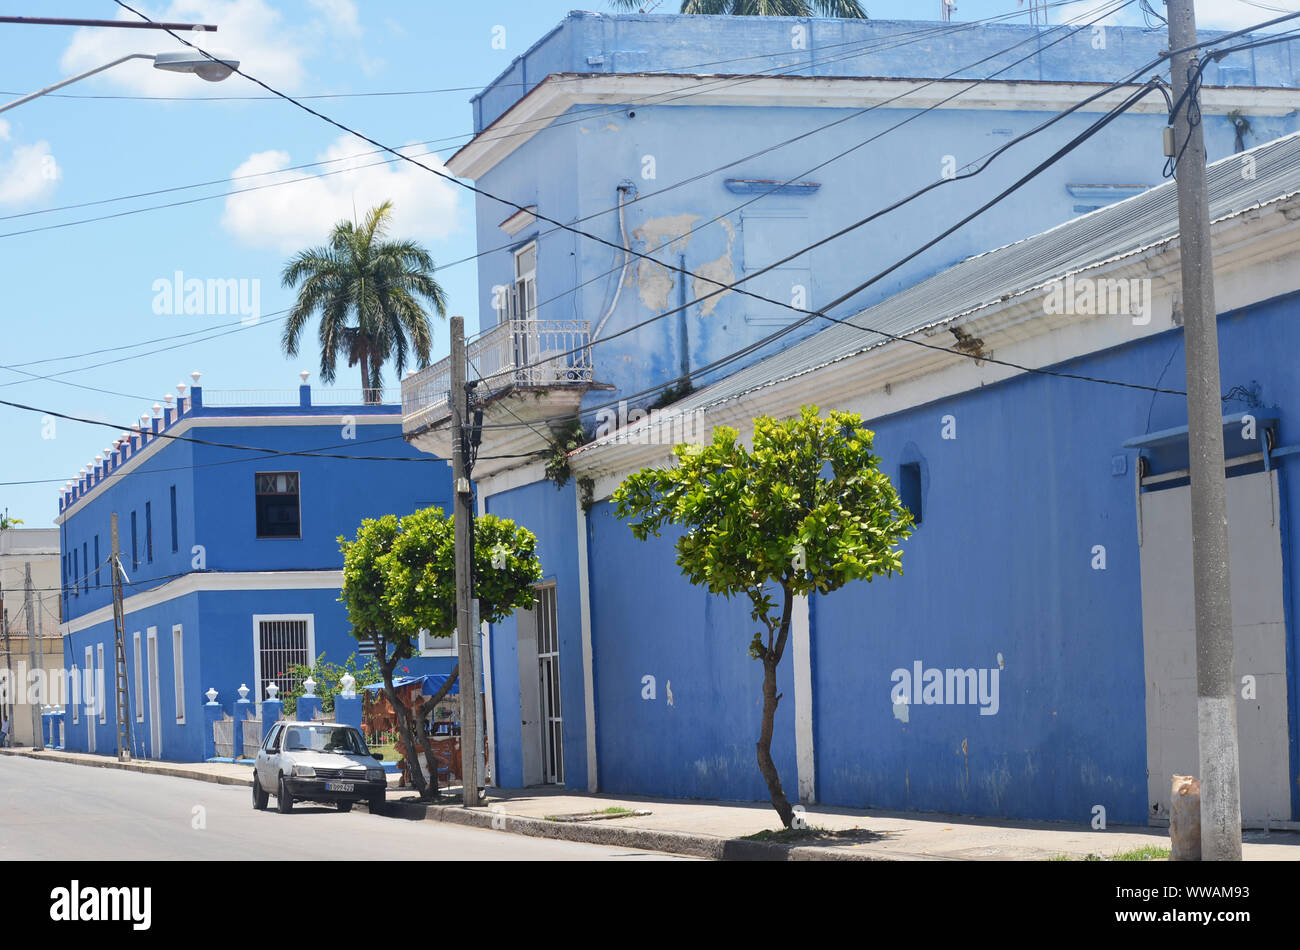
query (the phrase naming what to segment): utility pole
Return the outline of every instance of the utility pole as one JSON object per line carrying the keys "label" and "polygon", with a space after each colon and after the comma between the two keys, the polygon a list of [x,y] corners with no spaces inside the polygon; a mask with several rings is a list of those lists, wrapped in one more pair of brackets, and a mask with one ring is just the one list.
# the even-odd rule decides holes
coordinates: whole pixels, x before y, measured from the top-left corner
{"label": "utility pole", "polygon": [[479,732],[477,710],[480,678],[474,645],[479,632],[474,627],[472,562],[472,497],[467,462],[466,420],[468,404],[466,384],[466,359],[463,316],[453,316],[451,322],[450,394],[454,502],[453,506],[460,702],[463,803],[468,807],[479,805],[480,765],[482,740]]}
{"label": "utility pole", "polygon": [[5,659],[3,670],[5,678],[5,693],[3,705],[0,705],[0,716],[9,723],[10,732],[13,728],[14,697],[17,686],[14,680],[10,649],[9,616],[7,608],[0,608],[0,622],[3,628],[3,638]]}
{"label": "utility pole", "polygon": [[1182,103],[1173,119],[1179,218],[1188,415],[1197,684],[1197,714],[1201,792],[1201,855],[1203,860],[1241,860],[1242,853],[1239,768],[1233,662],[1233,641],[1221,389],[1205,148],[1202,125],[1188,120],[1196,109],[1200,82],[1195,51],[1178,52],[1198,43],[1193,0],[1167,0],[1173,101]]}
{"label": "utility pole", "polygon": [[131,760],[130,719],[129,713],[128,680],[125,655],[122,571],[120,563],[118,521],[117,512],[112,512],[110,519],[110,573],[111,577],[115,641],[115,681],[117,733],[117,756],[119,761],[126,762]]}
{"label": "utility pole", "polygon": [[[43,665],[38,653],[39,646],[36,635],[35,613],[33,603],[33,585],[30,562],[25,562],[25,591],[24,600],[28,641],[29,662],[32,671],[41,671],[40,675],[43,676]],[[38,689],[36,701],[30,703],[33,734],[32,748],[36,751],[42,751],[44,747],[44,738],[41,720],[41,702],[44,698],[44,690]]]}

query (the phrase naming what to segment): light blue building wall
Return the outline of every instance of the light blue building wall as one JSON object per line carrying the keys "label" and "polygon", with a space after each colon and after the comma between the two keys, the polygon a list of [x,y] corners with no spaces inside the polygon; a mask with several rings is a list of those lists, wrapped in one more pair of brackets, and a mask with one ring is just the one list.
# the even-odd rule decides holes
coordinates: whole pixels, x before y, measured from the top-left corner
{"label": "light blue building wall", "polygon": [[[103,676],[103,723],[95,711],[68,709],[67,748],[112,753],[116,748],[116,714],[113,690],[114,639],[109,569],[109,515],[117,512],[124,567],[125,641],[135,755],[181,761],[200,760],[205,754],[204,692],[215,687],[224,713],[235,715],[238,686],[248,685],[252,702],[262,698],[258,684],[287,673],[291,654],[258,652],[263,625],[285,620],[298,625],[303,658],[340,663],[359,651],[340,597],[342,561],[338,536],[352,537],[362,519],[450,503],[449,471],[445,462],[415,451],[403,441],[395,406],[313,405],[310,386],[293,393],[293,405],[205,406],[200,386],[154,424],[155,433],[114,451],[112,461],[63,496],[59,520],[65,579],[65,669],[84,670],[89,647],[92,666]],[[298,529],[283,537],[259,536],[256,474],[289,473],[296,475]],[[447,672],[455,661],[445,650],[432,650],[403,664],[416,672]],[[285,668],[258,670],[262,661]]]}
{"label": "light blue building wall", "polygon": [[[581,229],[608,244],[542,222],[502,229],[517,209],[481,194],[476,200],[482,327],[507,316],[517,250],[537,242],[536,315],[545,320],[584,320],[608,337],[696,299],[715,287],[633,257],[612,311],[624,259],[624,231],[630,248],[705,278],[728,282],[745,277],[950,174],[960,173],[1059,111],[1155,59],[1166,44],[1163,33],[1136,28],[1070,31],[1029,26],[572,13],[473,100],[478,136],[448,163],[489,193]],[[636,405],[643,390],[728,357],[799,318],[781,302],[813,311],[894,264],[1032,169],[1100,116],[1084,110],[1014,147],[972,180],[954,182],[742,285],[766,301],[732,290],[593,349],[596,377]],[[841,311],[871,304],[972,255],[1040,232],[1076,215],[1163,182],[1164,100],[1153,91],[1143,107],[1121,117],[1012,197],[848,300]],[[1228,112],[1240,111],[1250,124],[1242,141],[1248,147],[1294,130],[1299,78],[1285,45],[1232,54],[1208,70],[1204,126],[1211,160],[1233,153],[1239,132]],[[825,326],[817,321],[696,379],[697,387]],[[993,82],[907,82],[948,77],[981,80],[1005,68]],[[624,228],[618,221],[619,187],[627,185]],[[588,394],[587,408],[608,402],[609,392]],[[1270,89],[1269,99],[1245,94],[1244,86]]]}

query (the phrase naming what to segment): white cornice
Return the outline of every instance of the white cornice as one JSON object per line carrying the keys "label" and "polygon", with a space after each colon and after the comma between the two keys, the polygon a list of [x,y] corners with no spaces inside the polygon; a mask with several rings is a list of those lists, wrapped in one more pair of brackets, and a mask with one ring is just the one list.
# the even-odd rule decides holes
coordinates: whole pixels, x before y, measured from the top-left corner
{"label": "white cornice", "polygon": [[183,417],[165,430],[165,434],[150,435],[148,444],[134,453],[127,461],[102,478],[73,504],[60,513],[54,520],[56,525],[63,525],[67,518],[76,513],[119,478],[129,474],[175,440],[172,436],[180,436],[194,428],[325,426],[340,427],[346,424],[354,424],[358,426],[379,424],[400,425],[403,419],[400,413],[379,415],[369,414],[308,415],[226,416],[200,415]]}
{"label": "white cornice", "polygon": [[[1174,329],[1174,311],[1181,293],[1177,240],[1166,239],[1089,267],[1064,272],[1052,280],[966,313],[945,317],[932,327],[912,333],[909,338],[951,346],[954,325],[984,342],[984,350],[993,358],[1030,367],[1048,367]],[[877,419],[1021,375],[1022,370],[894,340],[700,408],[706,413],[705,437],[718,425],[733,426],[747,440],[755,416],[789,417],[812,398],[819,406],[857,412],[866,420]],[[1300,207],[1293,196],[1286,196],[1217,220],[1212,226],[1217,307],[1223,314],[1300,290]],[[1149,278],[1152,282],[1152,316],[1148,326],[1135,326],[1124,317],[1046,315],[1041,304],[1047,286],[1072,274],[1095,278]],[[595,479],[595,499],[605,499],[629,471],[670,462],[672,445],[629,442],[639,423],[569,454],[572,472]]]}
{"label": "white cornice", "polygon": [[[197,572],[186,574],[156,588],[126,597],[123,602],[125,616],[171,600],[199,592],[290,590],[333,590],[342,588],[343,574],[342,570],[320,570],[314,571],[234,572]],[[113,615],[111,604],[65,622],[60,629],[65,636],[111,620]]]}
{"label": "white cornice", "polygon": [[[973,88],[970,80],[943,79],[777,76],[751,77],[668,74],[593,74],[567,73],[550,75],[452,156],[446,166],[456,176],[476,180],[575,105],[619,105],[634,101],[642,106],[733,106],[856,109],[884,105],[896,108],[1058,112],[1074,106],[1106,85],[1102,83],[985,80]],[[1247,116],[1283,116],[1300,110],[1300,90],[1268,87],[1206,87],[1202,91],[1202,111],[1220,116],[1236,110]],[[1079,112],[1108,112],[1134,91],[1130,86],[1098,98]],[[1168,109],[1161,95],[1149,95],[1131,108],[1130,112],[1165,115]]]}

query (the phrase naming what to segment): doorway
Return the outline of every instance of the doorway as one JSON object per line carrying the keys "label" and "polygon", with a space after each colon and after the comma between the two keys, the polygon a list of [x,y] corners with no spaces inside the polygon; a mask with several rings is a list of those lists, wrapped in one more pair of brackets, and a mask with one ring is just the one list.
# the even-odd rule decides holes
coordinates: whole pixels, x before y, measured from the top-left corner
{"label": "doorway", "polygon": [[518,659],[521,711],[521,744],[523,779],[525,785],[563,784],[563,723],[560,690],[557,595],[555,585],[551,583],[536,588],[537,602],[531,610],[517,612]]}
{"label": "doorway", "polygon": [[150,759],[160,759],[162,752],[158,652],[156,628],[148,628],[148,665],[150,732]]}
{"label": "doorway", "polygon": [[[1276,470],[1233,477],[1226,480],[1234,647],[1234,675],[1243,822],[1253,826],[1290,819],[1288,700],[1279,495]],[[1194,598],[1191,550],[1190,489],[1187,485],[1139,495],[1140,560],[1145,668],[1149,819],[1158,823],[1168,819],[1172,775],[1199,775]]]}

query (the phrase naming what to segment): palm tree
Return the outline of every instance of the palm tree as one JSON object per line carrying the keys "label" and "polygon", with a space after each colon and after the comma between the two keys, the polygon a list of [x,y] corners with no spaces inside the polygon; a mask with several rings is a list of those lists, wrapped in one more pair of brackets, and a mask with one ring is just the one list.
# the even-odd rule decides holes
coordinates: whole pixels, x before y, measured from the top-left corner
{"label": "palm tree", "polygon": [[[868,19],[867,13],[857,0],[762,0],[682,0],[680,12],[684,14],[711,15],[810,17],[819,15],[826,17]],[[638,12],[647,5],[647,0],[610,0],[611,8]]]}
{"label": "palm tree", "polygon": [[299,286],[297,300],[287,318],[281,341],[286,356],[297,356],[300,338],[309,319],[319,311],[320,375],[322,382],[333,383],[339,354],[346,356],[348,368],[359,364],[366,403],[380,402],[383,364],[392,358],[399,379],[406,369],[409,346],[419,368],[428,367],[433,338],[430,320],[418,297],[428,302],[440,317],[446,317],[446,295],[434,276],[435,265],[427,249],[412,240],[386,240],[393,204],[389,200],[371,209],[360,225],[344,220],[335,225],[328,245],[301,251],[288,262],[282,273],[283,287]]}

